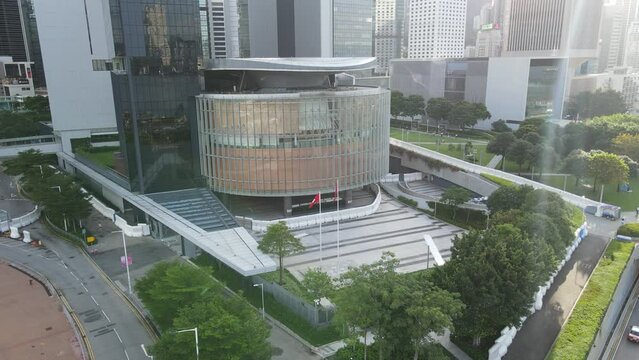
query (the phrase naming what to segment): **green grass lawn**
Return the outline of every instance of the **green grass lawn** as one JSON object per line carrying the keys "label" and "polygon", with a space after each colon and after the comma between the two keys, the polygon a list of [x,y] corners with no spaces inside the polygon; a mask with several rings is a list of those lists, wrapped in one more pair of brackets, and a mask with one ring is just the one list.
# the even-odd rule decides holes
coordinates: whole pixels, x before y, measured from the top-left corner
{"label": "green grass lawn", "polygon": [[[402,139],[402,129],[391,128],[391,137],[413,143],[422,147],[450,156],[467,161],[472,162],[472,159],[464,159],[463,147],[469,140],[477,151],[477,163],[484,165],[488,164],[494,155],[486,151],[486,146],[487,142],[484,140],[469,139],[460,137],[442,137],[432,134],[405,130],[403,135],[404,139]],[[445,141],[439,145],[435,144],[439,140]],[[461,148],[457,148],[457,144],[461,144]],[[452,144],[452,149],[448,146]]]}
{"label": "green grass lawn", "polygon": [[621,275],[634,248],[635,243],[628,243],[612,241],[591,277],[587,285],[567,322],[560,333],[548,359],[575,360],[585,359],[591,347],[592,342],[599,328],[601,320],[605,314],[613,295]]}
{"label": "green grass lawn", "polygon": [[[608,184],[604,186],[604,191],[603,202],[621,207],[625,211],[631,211],[639,207],[639,178],[630,179],[629,183],[633,192],[617,192],[617,184]],[[601,187],[598,185],[596,191],[592,192],[592,181],[589,179],[582,180],[579,186],[576,186],[574,176],[568,176],[566,182],[566,191],[598,201],[600,195]],[[544,176],[540,179],[536,178],[534,179],[543,183],[560,189],[564,189],[564,176]]]}
{"label": "green grass lawn", "polygon": [[103,148],[106,150],[100,151],[93,151],[89,152],[82,149],[77,149],[76,153],[99,165],[110,168],[114,168],[114,160],[113,153],[118,150],[113,150],[113,148]]}
{"label": "green grass lawn", "polygon": [[515,186],[515,183],[505,179],[485,173],[481,173],[480,176],[499,185],[500,186]]}

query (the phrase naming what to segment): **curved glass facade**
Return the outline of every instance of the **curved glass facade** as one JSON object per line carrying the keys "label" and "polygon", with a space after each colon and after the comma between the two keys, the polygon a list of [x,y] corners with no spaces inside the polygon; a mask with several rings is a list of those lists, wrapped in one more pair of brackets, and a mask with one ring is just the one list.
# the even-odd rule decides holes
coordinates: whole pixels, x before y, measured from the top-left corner
{"label": "curved glass facade", "polygon": [[291,92],[260,94],[206,94],[197,97],[197,109],[200,155],[202,174],[213,191],[232,194],[252,196],[279,196],[312,195],[320,191],[327,192],[334,191],[338,179],[341,191],[356,188],[376,182],[388,172],[390,94],[388,90],[377,88],[342,88],[335,90]]}

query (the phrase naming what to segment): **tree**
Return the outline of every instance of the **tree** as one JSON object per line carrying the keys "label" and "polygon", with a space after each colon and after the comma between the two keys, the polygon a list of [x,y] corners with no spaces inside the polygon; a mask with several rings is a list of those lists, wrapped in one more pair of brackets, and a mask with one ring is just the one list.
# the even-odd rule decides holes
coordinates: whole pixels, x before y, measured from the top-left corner
{"label": "tree", "polygon": [[512,130],[507,124],[504,120],[501,119],[496,121],[491,124],[492,131],[501,133],[506,132],[512,132]]}
{"label": "tree", "polygon": [[580,179],[587,175],[588,171],[588,165],[589,155],[584,151],[580,149],[577,149],[568,154],[568,156],[564,159],[563,170],[564,171],[575,176],[575,187],[579,184]]}
{"label": "tree", "polygon": [[596,187],[599,183],[603,184],[618,183],[626,182],[628,178],[629,169],[622,159],[617,155],[600,151],[595,152],[591,152],[588,161],[588,175],[593,178],[593,192],[596,191]]}
{"label": "tree", "polygon": [[35,136],[42,135],[40,122],[49,122],[51,121],[49,113],[23,112],[0,111],[0,139]]}
{"label": "tree", "polygon": [[621,134],[612,139],[612,148],[615,153],[619,155],[625,155],[636,161],[639,161],[639,134]]}
{"label": "tree", "polygon": [[484,103],[472,103],[472,104],[474,108],[474,123],[469,126],[474,126],[477,122],[477,120],[481,120],[488,119],[492,117],[491,113],[488,111]]}
{"label": "tree", "polygon": [[449,205],[453,207],[453,218],[456,218],[456,212],[458,207],[463,204],[470,200],[472,193],[466,189],[457,186],[453,186],[448,188],[442,195],[440,199],[442,203]]}
{"label": "tree", "polygon": [[276,255],[279,259],[279,283],[283,285],[283,258],[287,256],[295,254],[304,250],[304,247],[301,243],[290,231],[285,222],[282,221],[268,226],[265,234],[259,244],[258,249],[266,253]]}
{"label": "tree", "polygon": [[189,306],[200,301],[206,302],[211,300],[215,293],[221,291],[221,286],[210,279],[209,275],[203,270],[185,263],[175,262],[163,262],[154,266],[141,278],[135,283],[135,290],[146,308],[151,312],[154,320],[162,330],[167,330],[172,326],[173,320],[177,315],[180,308]]}
{"label": "tree", "polygon": [[454,322],[456,335],[472,338],[475,345],[479,345],[483,337],[496,335],[506,326],[517,326],[521,324],[521,318],[529,313],[534,294],[537,289],[539,276],[543,269],[543,264],[539,264],[533,256],[535,249],[534,243],[518,229],[509,224],[496,226],[484,231],[472,230],[460,237],[454,238],[451,258],[444,266],[436,268],[434,277],[442,288],[459,293],[466,308],[461,317]]}
{"label": "tree", "polygon": [[304,277],[302,281],[302,285],[307,289],[311,297],[311,299],[316,300],[320,299],[324,297],[328,297],[334,290],[334,285],[332,280],[330,276],[325,272],[318,268],[314,269],[309,269],[304,273]]}
{"label": "tree", "polygon": [[466,127],[471,127],[477,124],[477,120],[487,118],[491,116],[484,104],[478,103],[471,103],[464,101],[460,101],[453,104],[452,108],[449,113],[448,118],[450,122],[458,126],[462,131]]}
{"label": "tree", "polygon": [[612,145],[612,140],[619,135],[624,134],[639,134],[639,116],[632,114],[614,114],[612,115],[597,117],[587,121],[586,125],[588,133],[588,139],[592,140],[585,149],[597,149],[608,150]]}
{"label": "tree", "polygon": [[515,132],[517,138],[523,139],[525,135],[532,132],[541,135],[541,130],[546,121],[544,118],[528,118],[521,123],[518,128]]}
{"label": "tree", "polygon": [[3,161],[2,165],[4,166],[6,174],[14,176],[21,175],[33,170],[35,166],[41,165],[46,169],[46,165],[50,163],[50,157],[41,153],[40,150],[30,149],[19,153],[17,157]]}
{"label": "tree", "polygon": [[412,120],[417,116],[423,116],[425,113],[425,107],[424,98],[419,95],[411,95],[403,100],[403,115],[411,117]]}
{"label": "tree", "polygon": [[529,186],[502,186],[496,190],[488,197],[487,204],[488,209],[493,215],[499,212],[506,211],[519,208],[526,198],[527,194],[535,190]]}
{"label": "tree", "polygon": [[401,92],[397,91],[392,91],[391,94],[391,102],[390,111],[392,116],[396,118],[399,116],[401,116],[403,112],[404,106],[403,107],[404,96]]}
{"label": "tree", "polygon": [[435,119],[438,123],[447,119],[448,115],[451,110],[453,106],[451,102],[444,98],[432,98],[428,100],[426,108],[426,112],[430,118]]}
{"label": "tree", "polygon": [[[269,332],[265,322],[261,320],[257,314],[242,298],[236,296],[226,297],[218,294],[205,301],[199,301],[181,308],[173,322],[172,328],[176,330],[198,328],[200,359],[231,359],[262,360],[271,358],[271,347],[268,342]],[[172,331],[165,331],[158,342],[151,347],[151,352],[156,360],[195,359],[194,333],[176,333]]]}
{"label": "tree", "polygon": [[566,113],[574,119],[578,117],[581,119],[587,119],[595,117],[621,113],[625,113],[628,109],[621,93],[613,90],[597,90],[594,92],[582,92],[572,97],[568,102],[566,108]]}
{"label": "tree", "polygon": [[36,112],[43,113],[50,113],[49,101],[48,97],[38,96],[34,96],[32,97],[28,97],[24,98],[23,105],[25,109]]}
{"label": "tree", "polygon": [[518,139],[509,146],[507,153],[508,157],[513,161],[519,166],[519,172],[521,175],[521,170],[523,165],[526,161],[530,160],[533,146],[528,142],[524,140]]}
{"label": "tree", "polygon": [[548,145],[542,144],[536,144],[531,147],[530,156],[529,160],[531,165],[538,168],[541,175],[544,170],[548,171],[552,171],[556,165],[559,161],[558,156],[554,149]]}
{"label": "tree", "polygon": [[512,132],[507,132],[499,134],[487,144],[487,151],[497,155],[505,156],[509,148],[516,139]]}

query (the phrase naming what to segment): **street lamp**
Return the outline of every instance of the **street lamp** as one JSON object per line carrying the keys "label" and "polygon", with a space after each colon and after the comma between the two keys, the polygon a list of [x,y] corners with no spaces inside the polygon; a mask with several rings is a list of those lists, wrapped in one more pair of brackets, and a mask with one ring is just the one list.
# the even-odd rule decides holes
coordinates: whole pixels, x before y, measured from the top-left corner
{"label": "street lamp", "polygon": [[[63,217],[64,223],[65,231],[68,232],[67,220],[66,219],[66,214],[63,213]],[[50,188],[54,189],[54,188],[58,190],[61,194],[62,193],[61,186],[51,186]]]}
{"label": "street lamp", "polygon": [[114,231],[111,233],[121,233],[122,237],[124,252],[125,261],[126,269],[128,284],[128,288],[129,294],[132,294],[131,281],[130,277],[129,264],[127,251],[126,242],[126,238],[124,233],[125,232],[121,230],[119,231]]}
{"label": "street lamp", "polygon": [[198,329],[196,326],[195,328],[176,331],[176,333],[180,333],[189,332],[193,331],[195,333],[195,337],[196,355],[196,360],[199,360],[199,344]]}
{"label": "street lamp", "polygon": [[252,286],[256,287],[260,287],[261,289],[262,310],[262,317],[264,320],[265,316],[264,299],[264,288],[263,283],[258,283],[260,284],[255,284]]}

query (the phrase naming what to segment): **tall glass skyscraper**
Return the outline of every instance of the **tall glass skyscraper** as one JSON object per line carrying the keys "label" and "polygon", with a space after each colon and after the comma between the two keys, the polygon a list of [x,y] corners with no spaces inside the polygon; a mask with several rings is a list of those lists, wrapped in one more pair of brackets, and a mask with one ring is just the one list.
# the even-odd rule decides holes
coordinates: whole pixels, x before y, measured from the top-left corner
{"label": "tall glass skyscraper", "polygon": [[191,142],[191,132],[194,115],[194,96],[199,94],[198,60],[202,55],[199,1],[171,0],[110,0],[115,54],[125,65],[125,71],[113,72],[112,80],[117,123],[132,190],[143,193],[171,190],[193,186],[195,173],[194,148]]}
{"label": "tall glass skyscraper", "polygon": [[333,14],[333,57],[369,57],[373,55],[373,19],[375,7],[372,0],[334,0],[333,5],[334,9]]}

